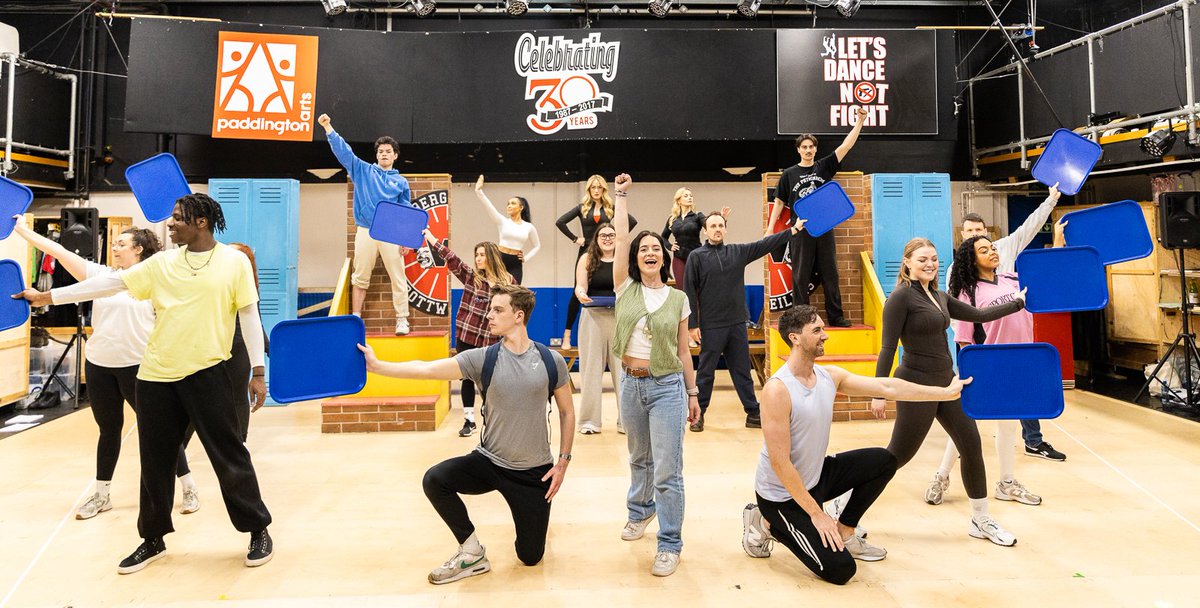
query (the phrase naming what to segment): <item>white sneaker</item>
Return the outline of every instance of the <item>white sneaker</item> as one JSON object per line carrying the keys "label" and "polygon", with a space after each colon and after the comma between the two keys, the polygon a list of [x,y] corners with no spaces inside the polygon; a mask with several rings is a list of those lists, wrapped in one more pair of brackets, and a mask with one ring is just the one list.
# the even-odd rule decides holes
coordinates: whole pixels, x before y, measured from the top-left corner
{"label": "white sneaker", "polygon": [[1016,544],[1017,540],[1014,535],[1000,527],[996,521],[989,516],[984,516],[981,522],[972,517],[968,534],[974,538],[987,539],[995,544],[1003,546],[1012,546]]}
{"label": "white sneaker", "polygon": [[395,328],[395,335],[400,336],[406,335],[410,333],[410,327],[407,319],[401,319],[397,320]]}
{"label": "white sneaker", "polygon": [[106,495],[103,496],[99,493],[95,493],[77,510],[76,517],[77,520],[84,520],[92,518],[102,512],[108,511],[112,508],[110,496]]}
{"label": "white sneaker", "polygon": [[188,514],[196,512],[200,509],[200,501],[198,495],[198,491],[194,488],[184,488],[182,495],[182,505],[180,511],[181,514]]}
{"label": "white sneaker", "polygon": [[871,562],[875,561],[879,561],[885,558],[888,552],[884,549],[870,544],[860,537],[856,535],[852,535],[849,539],[844,541],[844,546],[854,559]]}
{"label": "white sneaker", "polygon": [[589,435],[598,434],[600,431],[596,427],[596,426],[590,423],[586,423],[580,426],[580,433],[585,435]]}
{"label": "white sneaker", "polygon": [[639,521],[629,520],[621,533],[622,540],[629,541],[637,540],[643,537],[645,530],[648,525],[655,517],[656,513],[643,520]]}
{"label": "white sneaker", "polygon": [[944,494],[948,490],[950,483],[949,476],[943,477],[940,473],[935,471],[934,477],[926,491],[925,498],[925,502],[932,505],[939,505],[943,502]]}
{"label": "white sneaker", "polygon": [[755,558],[766,558],[770,557],[773,542],[763,520],[759,507],[755,503],[750,503],[743,509],[743,520],[744,530],[742,545],[748,556]]}
{"label": "white sneaker", "polygon": [[1003,481],[997,482],[994,494],[995,498],[1008,501],[1015,501],[1023,504],[1036,506],[1041,504],[1043,498],[1028,491],[1024,486],[1014,479],[1010,481]]}
{"label": "white sneaker", "polygon": [[460,546],[459,551],[441,566],[431,571],[427,578],[431,584],[446,584],[469,577],[483,574],[491,570],[490,563],[486,557],[486,548],[483,548],[479,554],[474,554],[467,552]]}
{"label": "white sneaker", "polygon": [[669,576],[677,570],[680,560],[680,554],[667,551],[659,551],[656,555],[654,563],[651,569],[652,576],[664,577]]}
{"label": "white sneaker", "polygon": [[[841,495],[825,503],[823,509],[830,517],[836,521],[840,521],[840,515],[845,505]],[[869,534],[867,530],[860,525],[855,527],[855,535],[865,539]],[[848,495],[848,492],[842,496]]]}

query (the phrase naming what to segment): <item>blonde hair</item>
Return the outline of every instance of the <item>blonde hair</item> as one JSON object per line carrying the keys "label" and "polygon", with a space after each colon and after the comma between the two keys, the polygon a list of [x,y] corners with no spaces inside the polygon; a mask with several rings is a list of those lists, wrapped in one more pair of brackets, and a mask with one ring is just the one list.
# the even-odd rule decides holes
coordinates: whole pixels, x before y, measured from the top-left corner
{"label": "blonde hair", "polygon": [[485,241],[476,244],[473,250],[473,257],[479,248],[483,248],[487,267],[481,270],[476,267],[474,275],[474,287],[481,290],[484,283],[489,283],[492,287],[509,285],[513,283],[512,278],[506,270],[498,246],[492,242]]}
{"label": "blonde hair", "polygon": [[684,187],[679,187],[674,195],[672,209],[670,217],[668,219],[668,224],[672,223],[683,215],[680,202],[685,192],[690,192],[690,188]]}
{"label": "blonde hair", "polygon": [[589,177],[586,184],[585,191],[580,206],[582,211],[587,210],[592,201],[590,192],[591,188],[594,184],[599,184],[602,188],[601,200],[603,209],[611,219],[615,214],[614,201],[609,192],[606,180],[601,176],[597,174]]}
{"label": "blonde hair", "polygon": [[[916,250],[925,247],[936,248],[930,240],[922,237],[916,237],[907,242],[903,251],[903,259],[908,260]],[[902,262],[897,277],[897,286],[903,284],[907,284],[911,285],[913,281],[907,265]],[[935,268],[933,280],[930,283],[930,288],[936,292],[938,288],[938,272]]]}

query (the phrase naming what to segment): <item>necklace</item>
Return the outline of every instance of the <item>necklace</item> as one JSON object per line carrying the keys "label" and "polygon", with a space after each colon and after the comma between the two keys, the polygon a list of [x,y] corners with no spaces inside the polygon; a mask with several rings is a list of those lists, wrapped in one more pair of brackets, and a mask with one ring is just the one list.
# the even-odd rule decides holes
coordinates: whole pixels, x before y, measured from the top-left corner
{"label": "necklace", "polygon": [[197,276],[197,273],[208,265],[212,261],[216,248],[214,245],[206,261],[198,267],[193,267],[188,259],[188,254],[190,251],[185,250],[183,257],[185,263],[192,271],[192,276]]}

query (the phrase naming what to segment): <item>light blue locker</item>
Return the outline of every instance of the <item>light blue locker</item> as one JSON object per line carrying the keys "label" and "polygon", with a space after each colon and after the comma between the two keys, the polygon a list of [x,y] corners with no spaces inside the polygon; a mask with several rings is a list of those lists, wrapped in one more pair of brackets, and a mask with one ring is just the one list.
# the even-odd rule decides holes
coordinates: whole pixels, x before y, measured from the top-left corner
{"label": "light blue locker", "polygon": [[932,241],[937,249],[939,258],[939,287],[944,287],[946,269],[953,258],[952,217],[949,176],[945,174],[874,174],[872,178],[873,254],[875,269],[885,293],[889,295],[895,286],[901,263],[904,247],[911,238],[924,237]]}
{"label": "light blue locker", "polygon": [[260,295],[260,311],[264,328],[268,334],[279,321],[297,318],[299,237],[299,182],[295,180],[277,179],[211,179],[209,183],[209,194],[221,204],[226,221],[226,230],[217,237],[225,244],[239,242],[249,245],[254,251],[257,265]]}

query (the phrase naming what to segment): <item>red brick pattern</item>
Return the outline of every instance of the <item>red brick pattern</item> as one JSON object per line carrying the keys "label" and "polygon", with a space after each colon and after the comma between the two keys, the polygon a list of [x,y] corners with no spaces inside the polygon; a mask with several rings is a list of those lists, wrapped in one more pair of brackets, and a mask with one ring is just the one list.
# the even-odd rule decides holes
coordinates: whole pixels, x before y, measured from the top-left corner
{"label": "red brick pattern", "polygon": [[384,432],[397,431],[435,431],[435,410],[438,400],[437,396],[419,397],[382,398],[376,397],[349,397],[332,399],[322,402],[322,433]]}
{"label": "red brick pattern", "polygon": [[[389,278],[381,260],[377,260],[363,308],[362,315],[368,333],[393,333],[395,326],[395,313],[392,303],[392,292]],[[412,198],[416,199],[432,191],[443,190],[450,191],[451,176],[447,174],[417,174],[405,176],[409,181]],[[449,332],[451,327],[452,316],[441,317],[427,314],[410,305],[409,325],[412,331],[434,331]],[[347,179],[347,257],[353,257],[354,241],[356,230],[353,213],[353,183]]]}
{"label": "red brick pattern", "polygon": [[[845,316],[855,325],[864,323],[861,260],[861,251],[873,252],[871,189],[871,177],[860,173],[837,173],[834,178],[842,187],[856,208],[855,215],[835,228],[840,288]],[[834,421],[873,419],[869,400],[855,399],[839,394],[835,400]],[[763,199],[763,225],[765,230],[768,219],[766,192],[777,184],[780,174],[776,172],[762,175]],[[810,299],[810,304],[824,313],[824,290],[819,287]],[[777,326],[782,311],[770,314],[769,322],[772,327]],[[889,403],[888,417],[895,418],[894,403]],[[764,281],[769,281],[770,277],[764,266]]]}

